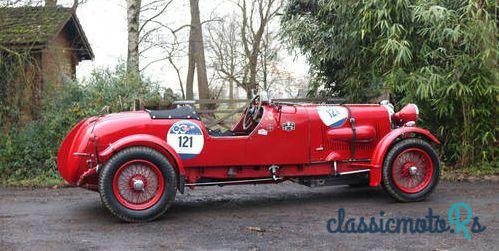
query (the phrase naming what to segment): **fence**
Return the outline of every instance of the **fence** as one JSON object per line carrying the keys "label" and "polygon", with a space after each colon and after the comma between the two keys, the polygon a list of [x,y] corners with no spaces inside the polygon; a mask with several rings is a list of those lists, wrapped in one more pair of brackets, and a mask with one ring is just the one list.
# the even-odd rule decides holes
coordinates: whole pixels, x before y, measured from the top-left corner
{"label": "fence", "polygon": [[[183,105],[192,105],[200,115],[207,127],[214,127],[219,126],[228,129],[238,117],[234,117],[243,112],[250,100],[244,99],[219,99],[215,100],[207,99],[202,99],[198,100],[178,100],[173,102],[173,104],[162,105],[162,104],[151,106],[147,106],[148,109],[164,109],[167,107],[173,107]],[[273,102],[284,103],[324,103],[328,104],[337,103],[342,103],[345,99],[337,98],[329,98],[325,99],[315,98],[284,98],[282,99],[272,99]]]}

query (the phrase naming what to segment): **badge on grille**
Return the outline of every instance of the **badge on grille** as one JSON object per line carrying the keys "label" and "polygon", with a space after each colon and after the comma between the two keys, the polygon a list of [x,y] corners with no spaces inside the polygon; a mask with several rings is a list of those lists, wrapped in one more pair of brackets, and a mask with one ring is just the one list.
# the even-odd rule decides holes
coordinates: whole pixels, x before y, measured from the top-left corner
{"label": "badge on grille", "polygon": [[282,127],[284,131],[289,131],[287,132],[294,130],[295,130],[295,123],[290,121],[286,121],[288,122],[283,123]]}

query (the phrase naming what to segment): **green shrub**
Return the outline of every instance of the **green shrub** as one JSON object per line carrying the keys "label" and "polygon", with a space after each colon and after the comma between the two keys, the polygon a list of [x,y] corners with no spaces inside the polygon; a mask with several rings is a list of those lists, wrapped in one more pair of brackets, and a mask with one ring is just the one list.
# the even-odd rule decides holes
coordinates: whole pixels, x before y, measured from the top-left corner
{"label": "green shrub", "polygon": [[380,101],[380,95],[390,93],[391,101],[399,106],[409,102],[418,104],[420,108],[421,125],[430,129],[443,143],[442,156],[447,165],[476,166],[493,162],[497,163],[497,112],[499,73],[497,64],[498,50],[496,21],[497,17],[496,1],[484,0],[457,1],[441,0],[367,0],[363,1],[339,0],[289,0],[282,19],[283,36],[291,46],[298,48],[307,55],[311,66],[312,80],[310,84],[310,95],[336,95],[347,98],[349,102],[359,102]]}
{"label": "green shrub", "polygon": [[52,182],[58,178],[56,163],[56,155],[61,142],[71,127],[83,118],[99,114],[103,112],[118,112],[132,109],[136,100],[140,100],[144,102],[157,102],[164,99],[164,93],[168,91],[146,79],[141,82],[141,94],[137,91],[138,81],[132,81],[126,77],[125,66],[121,65],[112,70],[107,69],[94,71],[89,78],[79,83],[68,83],[63,86],[48,90],[44,97],[42,109],[39,120],[31,122],[24,126],[13,125],[0,131],[0,181],[10,184],[18,182],[22,184],[27,181],[42,182]]}

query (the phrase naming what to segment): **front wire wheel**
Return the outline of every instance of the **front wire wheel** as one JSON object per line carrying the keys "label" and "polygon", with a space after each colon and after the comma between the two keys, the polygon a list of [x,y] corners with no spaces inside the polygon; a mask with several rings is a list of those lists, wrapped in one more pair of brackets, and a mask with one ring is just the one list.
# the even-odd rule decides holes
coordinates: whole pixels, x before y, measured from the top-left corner
{"label": "front wire wheel", "polygon": [[427,198],[436,186],[438,182],[440,174],[440,162],[436,152],[426,141],[415,138],[403,140],[395,144],[388,152],[385,158],[382,171],[383,177],[382,184],[386,192],[395,199],[401,202],[421,201]]}
{"label": "front wire wheel", "polygon": [[122,220],[130,222],[141,222],[153,220],[164,214],[175,198],[176,190],[176,172],[166,157],[154,150],[146,147],[132,147],[123,150],[115,154],[106,164],[100,173],[99,184],[99,190],[103,204],[109,211]]}

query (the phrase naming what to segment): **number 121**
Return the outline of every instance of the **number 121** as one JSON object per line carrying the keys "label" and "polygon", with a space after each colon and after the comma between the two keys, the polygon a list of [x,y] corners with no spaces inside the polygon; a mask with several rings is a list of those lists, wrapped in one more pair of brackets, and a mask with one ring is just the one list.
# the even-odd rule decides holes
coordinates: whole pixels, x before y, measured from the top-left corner
{"label": "number 121", "polygon": [[193,137],[191,136],[181,136],[177,137],[179,138],[179,147],[187,147],[192,148],[193,142]]}

